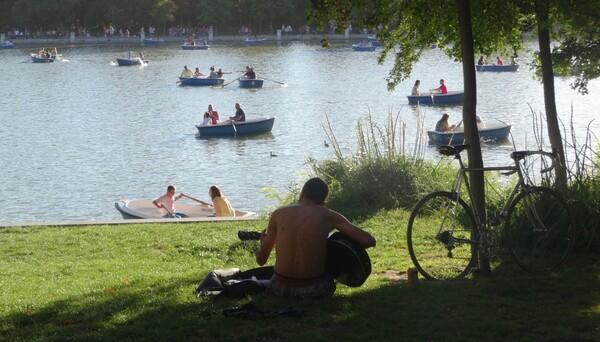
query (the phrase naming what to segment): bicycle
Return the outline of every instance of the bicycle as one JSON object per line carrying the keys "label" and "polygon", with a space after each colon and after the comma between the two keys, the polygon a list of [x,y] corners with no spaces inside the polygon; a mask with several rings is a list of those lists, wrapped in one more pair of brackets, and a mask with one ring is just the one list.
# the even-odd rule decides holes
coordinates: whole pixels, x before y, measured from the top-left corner
{"label": "bicycle", "polygon": [[[555,165],[555,154],[542,151],[517,151],[510,153],[515,165],[496,167],[470,168],[464,166],[460,153],[468,148],[468,144],[457,146],[440,146],[437,151],[443,155],[453,157],[458,160],[459,168],[451,191],[437,191],[428,194],[417,203],[411,213],[408,225],[407,238],[409,252],[414,265],[425,278],[430,280],[458,278],[463,277],[472,269],[477,259],[478,252],[489,258],[493,258],[500,248],[500,224],[504,221],[504,242],[513,259],[523,269],[532,273],[542,273],[556,268],[563,262],[571,250],[574,242],[574,220],[565,200],[558,192],[548,187],[531,185],[526,180],[526,157],[538,154],[543,159],[549,158],[552,164],[542,169],[541,174],[553,169]],[[473,198],[468,182],[467,173],[472,171],[501,171],[505,175],[518,174],[518,181],[497,215],[489,214],[484,224],[474,205],[467,203],[461,194],[463,181],[469,198]]]}

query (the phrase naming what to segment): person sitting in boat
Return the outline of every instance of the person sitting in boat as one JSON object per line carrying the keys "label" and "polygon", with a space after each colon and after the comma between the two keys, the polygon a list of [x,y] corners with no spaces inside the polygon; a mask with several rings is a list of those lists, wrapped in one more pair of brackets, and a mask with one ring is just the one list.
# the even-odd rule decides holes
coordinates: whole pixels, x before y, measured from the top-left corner
{"label": "person sitting in boat", "polygon": [[205,114],[209,114],[210,119],[211,117],[212,124],[217,124],[219,120],[219,115],[217,111],[215,110],[213,110],[213,106],[210,104],[209,103],[207,112],[205,112]]}
{"label": "person sitting in boat", "polygon": [[157,199],[152,202],[153,205],[161,210],[162,213],[167,212],[163,216],[163,218],[176,218],[189,217],[185,214],[180,212],[175,211],[175,202],[183,197],[183,193],[175,197],[176,189],[174,186],[170,185],[167,188],[167,192],[163,195]]}
{"label": "person sitting in boat", "polygon": [[447,94],[448,92],[447,88],[443,79],[440,79],[439,84],[440,82],[440,86],[437,88],[431,90],[429,91],[439,93],[443,94]]}
{"label": "person sitting in boat", "polygon": [[196,68],[194,73],[193,76],[195,78],[201,78],[199,77],[206,76],[200,72],[199,68]]}
{"label": "person sitting in boat", "polygon": [[253,69],[248,66],[246,66],[246,72],[241,76],[248,79],[256,79],[256,75]]}
{"label": "person sitting in boat", "polygon": [[216,218],[217,217],[236,217],[235,211],[226,197],[223,196],[221,191],[219,187],[213,185],[209,189],[209,193],[208,193],[212,200]]}
{"label": "person sitting in boat", "polygon": [[220,67],[219,70],[217,72],[217,76],[218,78],[222,78],[222,77],[224,73]]}
{"label": "person sitting in boat", "polygon": [[477,113],[476,116],[476,121],[477,127],[480,131],[481,129],[486,127],[485,124],[481,118]]}
{"label": "person sitting in boat", "polygon": [[496,61],[498,66],[502,66],[503,65],[503,61],[498,55]]}
{"label": "person sitting in boat", "polygon": [[209,113],[207,112],[205,112],[203,118],[202,126],[203,125],[212,125],[212,120]]}
{"label": "person sitting in boat", "polygon": [[483,55],[481,55],[477,63],[479,65],[483,65],[485,64],[485,60]]}
{"label": "person sitting in boat", "polygon": [[190,78],[192,78],[194,74],[193,73],[187,66],[184,66],[184,69],[181,74],[181,77]]}
{"label": "person sitting in boat", "polygon": [[416,80],[411,92],[411,95],[415,96],[416,95],[421,95],[420,92],[419,88],[420,86],[420,80]]}
{"label": "person sitting in boat", "polygon": [[456,125],[449,125],[448,120],[449,118],[449,114],[445,113],[444,113],[442,117],[437,123],[435,127],[435,131],[443,132],[447,132],[452,131],[455,129]]}
{"label": "person sitting in boat", "polygon": [[208,77],[209,78],[218,78],[218,74],[216,72],[214,66],[211,66],[210,69],[210,73]]}
{"label": "person sitting in boat", "polygon": [[235,107],[236,111],[235,116],[231,117],[229,117],[229,121],[242,122],[246,121],[245,113],[238,102],[237,104],[236,102]]}
{"label": "person sitting in boat", "polygon": [[144,62],[145,61],[145,57],[144,56],[140,51],[138,57],[140,61],[140,62]]}
{"label": "person sitting in boat", "polygon": [[510,60],[511,65],[516,65],[516,62],[515,57],[513,54],[511,57],[511,62]]}

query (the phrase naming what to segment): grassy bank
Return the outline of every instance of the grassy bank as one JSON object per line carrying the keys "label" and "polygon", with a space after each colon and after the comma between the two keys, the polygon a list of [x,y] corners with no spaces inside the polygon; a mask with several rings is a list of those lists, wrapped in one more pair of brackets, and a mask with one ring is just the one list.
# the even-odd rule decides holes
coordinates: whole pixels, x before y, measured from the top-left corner
{"label": "grassy bank", "polygon": [[[369,251],[373,266],[373,273],[362,287],[352,289],[340,284],[334,298],[323,300],[289,300],[260,295],[245,299],[197,298],[193,291],[209,270],[230,267],[255,268],[252,252],[257,242],[243,243],[236,238],[237,230],[261,230],[265,225],[264,221],[187,224],[148,224],[109,226],[10,228],[0,230],[0,340],[185,340],[220,341],[325,341],[340,340],[361,341],[436,340],[598,340],[600,335],[600,272],[598,256],[572,256],[563,269],[546,276],[532,276],[519,269],[509,258],[495,260],[492,277],[446,282],[428,282],[421,280],[417,289],[408,289],[404,272],[411,266],[405,243],[407,211],[392,211],[376,214],[360,224],[378,239],[377,247]],[[250,302],[264,310],[276,310],[290,307],[303,310],[303,317],[276,317],[251,320],[225,317],[222,310],[241,306]]]}

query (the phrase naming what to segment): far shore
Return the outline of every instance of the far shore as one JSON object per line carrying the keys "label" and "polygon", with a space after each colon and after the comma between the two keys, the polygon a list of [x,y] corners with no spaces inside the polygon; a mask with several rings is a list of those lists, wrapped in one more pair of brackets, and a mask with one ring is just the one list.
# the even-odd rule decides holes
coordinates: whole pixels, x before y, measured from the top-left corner
{"label": "far shore", "polygon": [[[139,36],[123,37],[116,36],[110,37],[99,36],[101,37],[76,37],[72,40],[68,37],[40,38],[22,38],[12,39],[15,48],[23,46],[31,47],[32,46],[48,46],[55,45],[64,46],[108,44],[128,44],[143,43],[143,39]],[[258,38],[265,39],[267,43],[277,42],[278,43],[298,41],[313,42],[320,42],[324,39],[331,41],[342,41],[355,42],[373,35],[365,34],[336,35],[314,34],[306,35],[282,35],[280,40],[277,39],[277,35],[259,35]],[[223,42],[238,42],[243,43],[247,36],[242,35],[214,35],[211,40],[206,37],[197,37],[198,40],[205,38],[209,44]],[[160,36],[166,43],[182,43],[189,38],[187,36],[165,37]],[[159,36],[146,36],[145,39],[158,39]],[[5,40],[10,40],[6,37]]]}

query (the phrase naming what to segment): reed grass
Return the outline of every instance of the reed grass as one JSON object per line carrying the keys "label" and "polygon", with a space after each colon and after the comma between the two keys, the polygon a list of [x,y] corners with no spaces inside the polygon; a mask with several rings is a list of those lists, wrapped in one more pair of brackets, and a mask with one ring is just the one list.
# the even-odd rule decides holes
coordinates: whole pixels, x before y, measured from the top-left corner
{"label": "reed grass", "polygon": [[432,164],[423,160],[424,149],[422,139],[423,127],[420,123],[422,119],[417,119],[417,124],[421,130],[412,144],[406,140],[406,123],[402,121],[400,112],[394,113],[390,110],[383,125],[378,124],[370,113],[356,124],[358,147],[356,153],[344,154],[341,150],[328,118],[323,128],[335,152],[334,158],[320,162],[308,160],[315,175],[325,180],[330,186],[330,195],[327,203],[331,208],[343,211],[349,218],[367,217],[383,209],[388,210],[395,208],[411,208],[422,195],[436,189],[449,187],[449,182],[454,172],[452,167]]}

